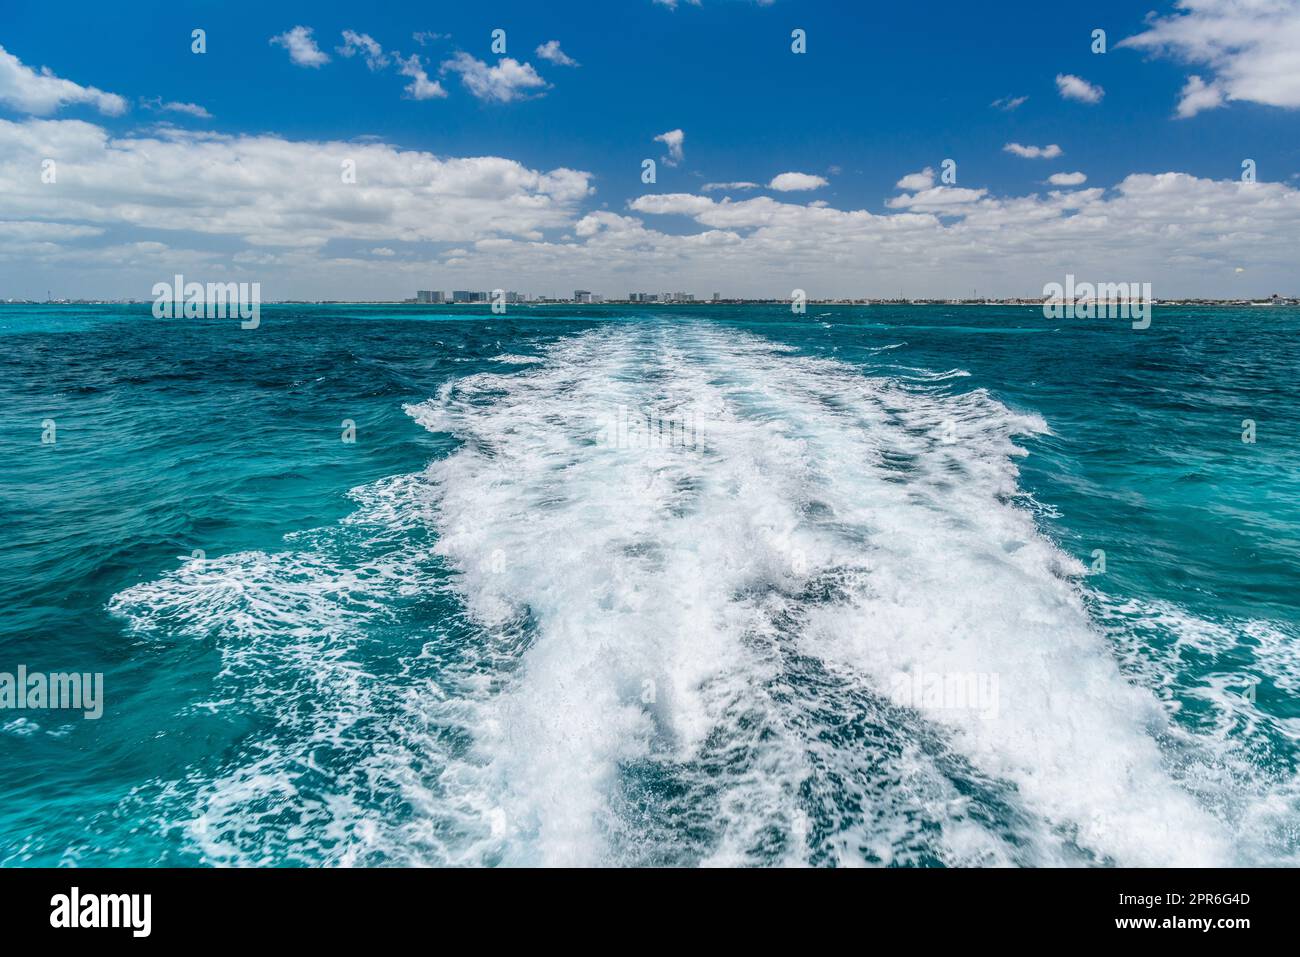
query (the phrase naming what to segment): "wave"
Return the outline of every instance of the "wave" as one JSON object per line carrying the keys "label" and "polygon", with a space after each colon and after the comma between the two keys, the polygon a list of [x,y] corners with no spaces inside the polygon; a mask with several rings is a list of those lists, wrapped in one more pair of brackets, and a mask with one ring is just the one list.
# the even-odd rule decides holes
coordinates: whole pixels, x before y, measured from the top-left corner
{"label": "wave", "polygon": [[[1221,863],[1231,856],[1224,828],[1170,779],[1149,729],[1165,719],[1156,700],[1123,679],[1068,576],[1080,570],[1037,533],[1030,515],[1015,507],[1017,436],[1046,431],[1040,418],[1006,409],[981,390],[958,395],[864,375],[836,362],[774,354],[762,340],[700,329],[593,333],[555,346],[547,366],[522,377],[475,376],[411,412],[425,427],[459,436],[462,449],[430,468],[439,489],[439,550],[451,560],[469,609],[490,627],[499,615],[529,614],[539,635],[510,687],[484,703],[483,769],[518,830],[520,860],[575,863],[652,859],[659,842],[636,839],[645,822],[626,812],[648,780],[680,797],[650,817],[695,811],[700,838],[682,852],[707,862],[848,860],[995,863],[1088,859],[1146,864]],[[889,694],[899,675],[997,675],[1001,710],[995,719],[946,703],[899,709]],[[696,445],[628,449],[595,440],[617,406],[665,419],[690,411],[703,425]],[[881,832],[844,811],[901,800],[881,780],[914,780],[942,825],[931,839],[924,815],[885,814]],[[962,775],[986,779],[1027,833],[978,826]],[[913,739],[899,711],[917,712],[937,737],[925,747]],[[489,548],[509,556],[506,572],[487,576],[479,570]],[[864,724],[860,744],[851,733],[827,747],[826,730]],[[808,792],[833,794],[831,811],[808,800]]]}
{"label": "wave", "polygon": [[[923,381],[869,375],[840,362],[797,355],[760,338],[699,323],[604,327],[547,345],[538,365],[459,378],[407,412],[424,428],[457,437],[458,448],[423,471],[354,490],[359,511],[340,526],[296,537],[285,554],[239,553],[120,593],[110,607],[143,634],[182,633],[216,642],[228,687],[258,703],[273,729],[250,754],[161,788],[168,811],[208,861],[593,865],[689,864],[1218,865],[1269,854],[1267,843],[1239,844],[1242,816],[1224,812],[1182,773],[1170,700],[1117,664],[1112,638],[1091,617],[1080,566],[1040,534],[1017,486],[1018,439],[1048,432],[1041,417],[1007,408],[983,390],[949,392],[958,369]],[[375,652],[384,634],[409,632],[409,606],[437,607],[417,652]]]}

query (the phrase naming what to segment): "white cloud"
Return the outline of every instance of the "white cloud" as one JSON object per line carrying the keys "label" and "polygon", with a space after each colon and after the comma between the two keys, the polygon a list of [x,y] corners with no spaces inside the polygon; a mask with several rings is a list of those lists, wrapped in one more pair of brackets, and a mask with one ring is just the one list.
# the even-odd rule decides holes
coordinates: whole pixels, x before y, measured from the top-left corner
{"label": "white cloud", "polygon": [[761,184],[747,181],[738,181],[736,182],[717,182],[704,184],[701,188],[704,192],[733,190],[737,191],[757,189],[761,188]]}
{"label": "white cloud", "polygon": [[[0,121],[0,224],[0,279],[13,295],[42,294],[52,280],[71,295],[146,295],[152,283],[179,270],[200,279],[223,277],[262,281],[266,298],[404,298],[427,286],[432,269],[446,288],[490,288],[508,275],[512,289],[543,292],[578,286],[611,293],[631,288],[735,289],[750,295],[786,295],[796,286],[816,295],[970,295],[1034,295],[1069,272],[1095,280],[1151,281],[1157,296],[1242,294],[1242,250],[1250,250],[1249,293],[1296,292],[1293,246],[1300,229],[1300,191],[1293,184],[1202,179],[1182,173],[1134,174],[1117,183],[1002,197],[977,188],[926,187],[896,197],[881,212],[796,201],[790,193],[739,198],[682,193],[642,195],[621,212],[589,208],[592,176],[575,170],[536,171],[503,157],[443,158],[382,143],[290,141],[277,136],[235,136],[171,129],[116,139],[98,125],[74,120]],[[57,191],[27,173],[47,155],[61,156]],[[357,183],[340,183],[340,162],[354,160]],[[671,215],[671,225],[656,226],[658,215]]]}
{"label": "white cloud", "polygon": [[1048,177],[1048,183],[1052,185],[1061,186],[1075,186],[1083,184],[1087,179],[1086,173],[1078,172],[1070,173],[1055,173]]}
{"label": "white cloud", "polygon": [[[703,5],[701,0],[653,0],[654,4],[664,6],[671,10],[677,9],[679,2],[684,2],[689,5],[698,7]],[[771,6],[776,0],[752,0],[757,6]]]}
{"label": "white cloud", "polygon": [[921,171],[905,175],[895,184],[897,189],[909,191],[917,191],[929,189],[934,185],[934,169],[928,166]]}
{"label": "white cloud", "polygon": [[412,54],[405,59],[397,58],[399,72],[413,81],[404,88],[405,93],[414,100],[425,100],[437,98],[445,98],[448,94],[439,81],[430,81],[428,76],[417,54]]}
{"label": "white cloud", "polygon": [[667,146],[669,153],[668,157],[664,160],[669,166],[677,166],[684,160],[684,131],[680,129],[674,129],[654,137],[654,141],[661,142]]}
{"label": "white cloud", "polygon": [[[14,184],[0,192],[0,219],[53,220],[236,237],[253,246],[319,247],[333,239],[460,242],[500,236],[540,236],[544,229],[567,228],[590,189],[589,174],[563,168],[544,173],[496,156],[450,159],[375,143],[293,141],[274,136],[232,136],[167,128],[148,136],[112,137],[101,127],[78,121],[31,120],[23,124],[0,120],[0,180]],[[43,156],[60,156],[57,190],[23,171],[37,169]],[[356,183],[343,183],[340,169],[345,159],[355,163]]]}
{"label": "white cloud", "polygon": [[342,34],[344,45],[336,48],[337,52],[346,58],[359,54],[363,55],[368,68],[372,71],[376,71],[385,67],[390,63],[389,58],[384,52],[380,44],[367,34],[357,32],[350,30],[343,30]]}
{"label": "white cloud", "polygon": [[1062,98],[1093,104],[1100,102],[1104,95],[1104,90],[1075,75],[1065,74],[1057,74],[1055,83]]}
{"label": "white cloud", "polygon": [[47,67],[38,72],[25,65],[15,56],[0,46],[0,103],[21,112],[42,116],[48,115],[67,105],[85,103],[93,106],[102,114],[116,116],[127,112],[127,103],[123,97],[57,77]]}
{"label": "white cloud", "polygon": [[0,237],[28,242],[74,239],[99,236],[105,232],[102,228],[60,223],[33,221],[0,221]]}
{"label": "white cloud", "polygon": [[990,105],[1008,112],[1013,111],[1027,101],[1029,97],[1025,96],[1003,97],[993,101]]}
{"label": "white cloud", "polygon": [[918,211],[946,211],[955,206],[960,206],[978,201],[986,196],[987,189],[973,189],[939,186],[922,190],[914,194],[906,194],[890,199],[886,205],[896,209],[912,209]]}
{"label": "white cloud", "polygon": [[[652,0],[656,5],[660,5],[666,7],[671,10],[676,10],[680,2],[684,2],[691,6],[702,6],[701,0]],[[751,0],[758,6],[771,6],[776,0]]]}
{"label": "white cloud", "polygon": [[205,108],[197,104],[173,101],[164,103],[160,97],[141,99],[141,105],[150,110],[165,112],[177,112],[203,119],[211,119],[211,113]]}
{"label": "white cloud", "polygon": [[1267,266],[1258,271],[1287,292],[1294,288],[1294,270],[1284,237],[1300,229],[1300,191],[1277,183],[1246,185],[1235,180],[1213,181],[1178,173],[1130,175],[1111,190],[1088,188],[1017,197],[993,197],[983,190],[936,189],[893,205],[901,211],[887,214],[784,202],[766,196],[736,202],[682,194],[644,196],[630,204],[634,212],[650,215],[665,213],[693,216],[705,231],[689,236],[659,234],[630,219],[616,231],[601,230],[570,257],[595,273],[601,260],[643,274],[660,266],[664,276],[699,276],[701,287],[724,279],[749,292],[775,294],[797,287],[832,295],[936,295],[967,294],[973,284],[992,294],[1037,295],[1047,280],[1061,281],[1066,272],[1104,278],[1152,281],[1158,294],[1226,294],[1232,267],[1240,263],[1240,249],[1266,247]]}
{"label": "white cloud", "polygon": [[1197,75],[1192,75],[1188,79],[1181,92],[1176,114],[1180,118],[1189,118],[1204,110],[1218,108],[1224,104],[1224,91],[1217,81],[1207,84]]}
{"label": "white cloud", "polygon": [[288,50],[291,62],[299,66],[317,68],[330,61],[330,57],[320,50],[312,36],[313,30],[300,24],[283,34],[272,37],[269,43],[281,46]]}
{"label": "white cloud", "polygon": [[829,185],[829,181],[821,176],[799,172],[785,172],[774,177],[767,186],[771,189],[784,192],[813,190]]}
{"label": "white cloud", "polygon": [[462,51],[440,65],[443,73],[452,72],[460,74],[464,85],[476,98],[486,101],[506,103],[527,97],[528,91],[546,88],[547,84],[537,73],[531,64],[519,62],[509,57],[502,58],[496,66],[489,67],[486,63]]}
{"label": "white cloud", "polygon": [[538,57],[558,65],[576,67],[581,65],[562,51],[558,40],[550,40],[538,46],[535,52]]}
{"label": "white cloud", "polygon": [[693,216],[717,207],[717,203],[710,198],[687,193],[674,193],[672,194],[651,194],[640,197],[631,203],[631,208],[637,211],[658,214],[680,214]]}
{"label": "white cloud", "polygon": [[1121,41],[1120,46],[1164,53],[1186,63],[1204,65],[1215,72],[1209,83],[1193,76],[1183,90],[1177,114],[1184,118],[1227,101],[1243,100],[1275,107],[1300,108],[1300,4],[1292,0],[1179,0],[1177,14],[1153,19],[1145,32]]}
{"label": "white cloud", "polygon": [[1063,150],[1056,144],[1050,144],[1044,147],[1034,146],[1027,146],[1012,142],[1005,145],[1003,150],[1023,158],[1035,158],[1052,159],[1063,155]]}
{"label": "white cloud", "polygon": [[391,257],[395,256],[395,250],[389,247],[378,247],[370,249],[371,255],[382,257]]}
{"label": "white cloud", "polygon": [[172,102],[163,103],[160,108],[164,111],[175,112],[179,112],[199,118],[207,119],[211,117],[211,113],[205,108],[197,104],[172,101]]}
{"label": "white cloud", "polygon": [[430,43],[443,39],[448,39],[452,36],[449,34],[442,34],[431,31],[418,31],[412,34],[412,39],[422,47]]}

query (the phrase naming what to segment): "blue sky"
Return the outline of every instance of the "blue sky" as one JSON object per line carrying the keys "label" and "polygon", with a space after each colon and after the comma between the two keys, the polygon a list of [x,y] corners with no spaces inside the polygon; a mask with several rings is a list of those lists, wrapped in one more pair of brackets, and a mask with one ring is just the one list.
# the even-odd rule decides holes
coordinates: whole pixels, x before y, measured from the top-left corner
{"label": "blue sky", "polygon": [[[1295,0],[941,4],[921,8],[827,0],[476,4],[135,2],[125,8],[71,1],[55,9],[34,0],[9,0],[0,46],[21,65],[0,72],[0,121],[45,132],[36,152],[66,150],[65,180],[25,200],[0,201],[0,221],[48,225],[15,227],[13,238],[41,239],[26,255],[14,242],[0,246],[0,297],[33,295],[52,284],[68,295],[129,295],[170,268],[262,274],[286,296],[409,296],[415,287],[505,286],[538,293],[570,291],[576,285],[621,295],[632,288],[777,295],[793,282],[816,295],[1035,294],[1045,281],[1076,267],[1107,272],[1139,267],[1164,286],[1157,293],[1237,294],[1243,279],[1282,284],[1296,273],[1294,256],[1270,247],[1298,239],[1300,57],[1274,45],[1300,36]],[[180,229],[152,194],[131,211],[121,169],[83,180],[73,203],[73,172],[99,161],[59,137],[74,121],[102,129],[109,139],[158,140],[184,162],[184,136],[247,137],[300,145],[284,162],[302,163],[312,143],[385,143],[399,168],[408,156],[499,158],[540,174],[562,169],[581,172],[582,196],[525,186],[508,204],[548,205],[548,215],[513,229],[469,200],[492,188],[473,182],[454,185],[463,229],[411,227],[393,221],[391,237],[374,225],[407,192],[429,217],[448,205],[423,194],[418,181],[385,181],[386,196],[369,208],[359,189],[335,203],[320,184],[312,195],[295,196],[271,238],[252,219],[253,189],[230,201],[251,207],[208,229],[201,222]],[[120,97],[125,111],[73,97],[52,110],[14,72],[45,68],[55,77]],[[1045,200],[1054,189],[1103,191],[1085,203],[1090,236],[1103,221],[1112,236],[1071,251],[1068,220],[1082,214],[1068,204]],[[454,67],[501,69],[502,57],[491,50],[491,31],[506,30],[506,57],[534,85],[515,88],[486,73],[477,96]],[[208,191],[181,196],[185,175],[164,191],[181,208],[218,201],[222,173],[196,174]],[[286,43],[271,43],[297,26],[310,29],[319,64],[293,63]],[[935,189],[949,191],[899,206],[902,176],[934,170]],[[1049,215],[1055,220],[1036,248],[1054,249],[1022,270],[1024,226]],[[1164,236],[1199,233],[1154,255],[1151,233],[1130,249],[1117,237],[1135,222]],[[763,188],[779,173],[798,172],[827,181],[795,192]],[[1255,160],[1259,183],[1250,196],[1229,195],[1245,157]],[[344,31],[357,33],[383,51],[369,68],[362,53],[346,56]],[[411,96],[411,64],[445,95]],[[311,175],[264,185],[284,203]],[[1125,195],[1115,192],[1128,176],[1183,174],[1187,180],[1136,182]],[[0,182],[11,185],[31,171],[0,160]],[[655,137],[682,130],[681,162]],[[576,66],[547,60],[537,49],[549,40]],[[277,243],[296,219],[311,241]],[[658,161],[657,183],[641,183],[641,160]],[[937,181],[944,159],[957,162],[957,183]],[[1106,29],[1109,52],[1089,50],[1094,28]],[[206,30],[207,53],[191,53],[191,30]],[[807,31],[807,54],[792,53],[791,30]],[[818,227],[831,215],[829,246],[818,250]],[[209,115],[160,109],[163,103],[192,104]],[[706,183],[753,183],[760,187],[705,190]],[[1008,143],[1037,148],[1047,157],[1016,155]],[[1246,38],[1227,48],[1213,39],[1227,31]],[[1094,102],[1062,95],[1066,91],[1095,88]],[[1049,182],[1053,174],[1083,174],[1084,183]],[[1124,38],[1148,36],[1144,49],[1119,47]],[[1187,99],[1194,75],[1207,92]],[[593,248],[620,231],[616,248]],[[647,194],[695,198],[642,201]]]}

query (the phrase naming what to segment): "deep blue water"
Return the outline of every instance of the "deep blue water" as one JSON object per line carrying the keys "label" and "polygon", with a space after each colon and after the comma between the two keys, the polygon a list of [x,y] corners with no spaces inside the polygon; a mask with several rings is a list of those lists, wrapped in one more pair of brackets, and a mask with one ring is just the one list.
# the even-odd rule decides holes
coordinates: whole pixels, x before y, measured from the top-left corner
{"label": "deep blue water", "polygon": [[[145,306],[0,306],[0,670],[103,672],[104,717],[54,710],[0,711],[0,864],[1172,864],[1295,863],[1300,846],[1300,444],[1298,310],[1162,307],[1144,332],[1116,320],[1045,320],[1040,310],[1014,307],[729,307],[513,307],[506,317],[434,307],[266,306],[256,331],[227,320],[154,320]],[[979,702],[901,693],[939,677],[981,689]],[[672,440],[609,427],[650,417]]]}

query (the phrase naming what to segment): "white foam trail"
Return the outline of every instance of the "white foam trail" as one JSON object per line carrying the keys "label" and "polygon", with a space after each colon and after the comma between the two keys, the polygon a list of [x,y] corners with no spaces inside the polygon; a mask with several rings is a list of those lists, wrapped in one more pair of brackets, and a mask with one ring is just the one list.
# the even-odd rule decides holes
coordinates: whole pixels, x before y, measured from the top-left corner
{"label": "white foam trail", "polygon": [[[465,445],[428,471],[438,494],[439,550],[455,565],[468,608],[489,627],[525,615],[535,624],[534,642],[501,692],[476,701],[477,759],[449,771],[447,786],[494,806],[504,860],[579,864],[654,861],[652,843],[637,834],[694,801],[705,809],[700,845],[680,847],[683,857],[707,862],[906,861],[918,837],[898,814],[876,818],[869,805],[923,796],[943,835],[919,855],[956,864],[1096,860],[1138,865],[1223,864],[1233,857],[1227,829],[1172,780],[1152,735],[1168,723],[1156,697],[1124,681],[1068,576],[1081,570],[1037,533],[1030,513],[1017,507],[1014,434],[1044,431],[1042,420],[1008,410],[981,391],[952,396],[939,388],[868,378],[840,363],[796,357],[744,333],[678,325],[597,330],[550,347],[546,365],[513,374],[468,376],[409,412],[428,429],[456,433]],[[897,673],[997,675],[998,717],[922,701],[920,726],[883,699]],[[702,440],[692,446],[600,441],[622,408],[659,421],[694,420]],[[1017,823],[999,829],[951,784],[962,773],[999,798]],[[831,730],[865,720],[880,739],[824,744]],[[675,802],[644,782],[661,776],[690,796]],[[848,792],[831,796],[829,779]]]}
{"label": "white foam trail", "polygon": [[1271,864],[1300,865],[1300,838],[1294,823],[1300,816],[1300,778],[1286,755],[1300,743],[1300,718],[1287,716],[1287,702],[1300,687],[1300,636],[1282,623],[1257,619],[1212,621],[1197,617],[1173,602],[1117,601],[1098,594],[1095,615],[1114,642],[1125,672],[1158,696],[1180,719],[1167,730],[1167,749],[1175,760],[1174,772],[1180,783],[1231,825],[1241,860]]}
{"label": "white foam trail", "polygon": [[[1047,428],[978,391],[951,393],[960,372],[881,379],[743,333],[679,322],[602,328],[548,346],[537,364],[455,380],[409,412],[428,429],[456,433],[462,447],[422,472],[355,489],[359,510],[338,526],[291,536],[285,553],[246,552],[194,564],[116,595],[109,607],[143,635],[212,640],[223,661],[213,700],[195,706],[259,719],[266,731],[215,771],[205,766],[141,790],[138,802],[154,801],[159,830],[178,829],[211,863],[468,864],[1207,864],[1294,861],[1295,782],[1261,774],[1240,747],[1261,718],[1230,695],[1229,629],[1179,618],[1177,609],[1127,609],[1117,636],[1104,609],[1095,627],[1073,578],[1083,570],[1036,532],[1034,502],[1017,489],[1015,437]],[[1225,674],[1192,687],[1133,620],[1158,620],[1200,651],[1225,652]],[[997,677],[996,697],[965,708],[944,697],[891,700],[898,675]],[[1255,669],[1286,689],[1300,673],[1289,636],[1254,622]],[[386,651],[384,629],[406,629],[402,608],[432,601],[438,616],[421,653]],[[1192,733],[1166,716],[1197,694],[1215,705],[1208,728]],[[472,622],[446,611],[452,585]],[[1295,734],[1294,722],[1276,721],[1266,730]]]}
{"label": "white foam trail", "polygon": [[383,629],[401,621],[400,608],[442,590],[437,561],[426,541],[432,500],[420,474],[389,478],[353,491],[359,509],[337,526],[289,536],[290,550],[271,554],[254,550],[188,563],[154,581],[134,586],[114,596],[108,608],[137,633],[152,640],[210,641],[221,657],[213,699],[192,706],[260,729],[218,768],[195,764],[179,778],[151,782],[129,800],[128,817],[150,814],[159,832],[177,834],[209,863],[246,865],[421,864],[481,862],[482,809],[441,798],[435,784],[461,731],[448,700],[472,693],[472,680],[453,652],[392,661],[382,643]]}

